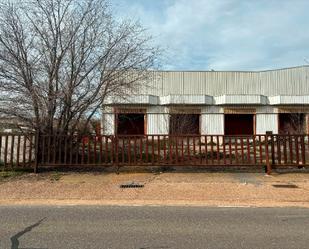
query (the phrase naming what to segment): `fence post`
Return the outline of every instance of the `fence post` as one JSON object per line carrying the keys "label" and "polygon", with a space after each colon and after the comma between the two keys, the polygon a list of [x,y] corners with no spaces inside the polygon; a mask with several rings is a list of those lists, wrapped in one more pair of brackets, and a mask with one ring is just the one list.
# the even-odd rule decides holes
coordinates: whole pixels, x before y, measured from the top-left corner
{"label": "fence post", "polygon": [[275,135],[271,134],[271,158],[273,166],[275,163],[275,149],[274,136]]}
{"label": "fence post", "polygon": [[268,144],[269,138],[269,136],[266,132],[266,146],[265,150],[267,151],[265,151],[266,157],[266,171],[267,175],[270,175],[272,170],[272,169],[269,158],[269,142]]}
{"label": "fence post", "polygon": [[[38,172],[38,168],[39,152],[39,142],[40,132],[38,131],[36,131],[35,138],[35,158],[34,169],[34,173],[37,173]],[[44,153],[44,152],[45,151],[41,152]]]}
{"label": "fence post", "polygon": [[301,138],[301,155],[302,153],[301,158],[302,164],[301,168],[302,166],[303,168],[306,163],[305,148],[305,135],[302,135]]}
{"label": "fence post", "polygon": [[119,154],[118,156],[119,152],[119,142],[118,135],[117,135],[115,136],[114,137],[114,145],[115,151],[114,149],[115,153],[114,154],[116,158],[115,159],[116,165],[117,171],[116,169],[116,174],[119,174]]}

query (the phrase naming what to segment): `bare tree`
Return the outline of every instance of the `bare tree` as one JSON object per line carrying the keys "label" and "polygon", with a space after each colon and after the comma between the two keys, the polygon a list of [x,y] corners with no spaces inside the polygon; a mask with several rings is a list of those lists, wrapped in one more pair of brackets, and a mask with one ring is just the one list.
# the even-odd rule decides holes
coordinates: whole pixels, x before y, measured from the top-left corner
{"label": "bare tree", "polygon": [[200,133],[199,128],[199,114],[189,114],[185,113],[187,114],[171,114],[170,117],[169,128],[169,132],[172,134],[180,135],[187,134],[198,134]]}
{"label": "bare tree", "polygon": [[159,50],[156,46],[152,46],[152,37],[147,35],[144,28],[137,22],[125,21],[117,22],[111,13],[109,3],[105,0],[39,0],[21,1],[16,0],[0,7],[0,113],[16,119],[34,130],[54,134],[65,134],[75,132],[80,125],[80,119],[87,126],[92,117],[96,116],[105,99],[110,95],[122,97],[133,92],[151,76],[146,70],[155,66]]}
{"label": "bare tree", "polygon": [[305,134],[306,132],[306,125],[305,114],[301,113],[289,113],[287,114],[283,114],[284,120],[280,121],[282,122],[280,129],[280,133],[287,134]]}

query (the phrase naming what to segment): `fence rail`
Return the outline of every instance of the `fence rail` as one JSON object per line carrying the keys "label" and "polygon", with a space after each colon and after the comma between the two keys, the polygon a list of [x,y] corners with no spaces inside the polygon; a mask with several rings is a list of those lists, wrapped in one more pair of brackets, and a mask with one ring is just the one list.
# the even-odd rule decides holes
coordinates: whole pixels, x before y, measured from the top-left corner
{"label": "fence rail", "polygon": [[241,165],[256,166],[266,166],[269,174],[273,165],[280,166],[308,166],[309,158],[309,135],[253,135],[247,136],[207,135],[145,135],[115,136],[66,136],[23,134],[0,134],[0,163],[4,168],[11,167],[34,167],[36,172],[37,167],[52,166],[119,166],[144,165],[165,165],[178,166],[182,165],[195,166],[218,165],[237,166]]}

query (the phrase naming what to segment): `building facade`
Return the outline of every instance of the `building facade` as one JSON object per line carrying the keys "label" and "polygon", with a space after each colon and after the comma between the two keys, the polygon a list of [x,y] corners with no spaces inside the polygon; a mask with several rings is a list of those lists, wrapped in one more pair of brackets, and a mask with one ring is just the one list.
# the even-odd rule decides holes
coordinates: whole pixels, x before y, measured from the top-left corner
{"label": "building facade", "polygon": [[102,126],[103,134],[109,135],[124,134],[199,134],[203,135],[264,134],[270,131],[274,133],[288,133],[292,134],[301,133],[308,133],[309,101],[309,65],[291,68],[265,71],[226,71],[151,71],[151,80],[132,95],[122,99],[112,97],[106,100],[102,112]]}

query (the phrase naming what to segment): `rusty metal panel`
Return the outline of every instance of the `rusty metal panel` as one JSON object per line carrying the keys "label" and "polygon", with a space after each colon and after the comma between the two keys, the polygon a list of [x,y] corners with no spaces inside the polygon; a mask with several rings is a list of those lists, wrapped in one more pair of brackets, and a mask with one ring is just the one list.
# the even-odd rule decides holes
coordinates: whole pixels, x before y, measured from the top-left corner
{"label": "rusty metal panel", "polygon": [[256,113],[256,109],[254,108],[248,108],[248,107],[246,108],[231,107],[227,108],[224,108],[224,114],[254,114]]}
{"label": "rusty metal panel", "polygon": [[169,113],[176,114],[200,114],[201,112],[201,108],[194,108],[191,106],[183,106],[177,107],[179,106],[171,106],[173,107],[169,107]]}

